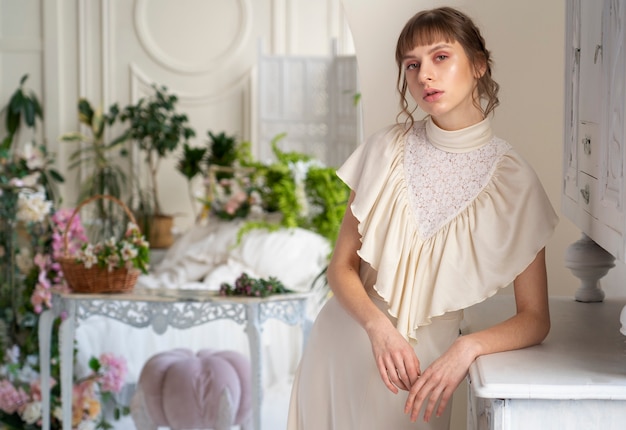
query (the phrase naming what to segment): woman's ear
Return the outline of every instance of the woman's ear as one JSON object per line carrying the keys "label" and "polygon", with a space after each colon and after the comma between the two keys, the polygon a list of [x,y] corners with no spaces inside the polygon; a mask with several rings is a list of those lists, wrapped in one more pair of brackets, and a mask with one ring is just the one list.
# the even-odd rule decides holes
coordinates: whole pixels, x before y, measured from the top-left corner
{"label": "woman's ear", "polygon": [[487,69],[487,66],[485,62],[481,60],[475,65],[474,71],[475,71],[474,75],[477,80],[481,78],[485,73]]}
{"label": "woman's ear", "polygon": [[486,72],[488,67],[487,62],[484,56],[479,54],[479,56],[474,63],[474,75],[477,80],[481,78]]}

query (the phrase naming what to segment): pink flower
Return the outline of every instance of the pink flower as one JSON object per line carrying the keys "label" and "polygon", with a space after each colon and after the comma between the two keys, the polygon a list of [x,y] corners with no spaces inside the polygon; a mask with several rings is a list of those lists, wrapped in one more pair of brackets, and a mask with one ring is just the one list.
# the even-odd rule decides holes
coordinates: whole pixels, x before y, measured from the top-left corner
{"label": "pink flower", "polygon": [[102,373],[100,379],[101,387],[103,391],[108,391],[117,393],[120,392],[124,384],[125,378],[127,371],[127,367],[125,359],[122,357],[117,357],[110,353],[105,353],[100,356],[99,360],[102,367],[101,371]]}
{"label": "pink flower", "polygon": [[[59,209],[52,217],[54,231],[52,238],[53,256],[55,259],[64,255],[65,251],[64,234],[73,211],[72,209]],[[68,231],[68,245],[67,250],[70,255],[74,254],[76,250],[80,249],[82,243],[88,242],[88,240],[80,219],[80,215],[78,215],[73,219]]]}
{"label": "pink flower", "polygon": [[51,299],[52,297],[50,289],[38,283],[35,288],[31,297],[31,303],[33,306],[35,313],[40,314],[44,309],[44,304],[46,308],[51,308]]}
{"label": "pink flower", "polygon": [[241,205],[241,204],[247,200],[247,194],[243,191],[239,191],[231,196],[229,200],[226,203],[224,207],[225,211],[230,215],[233,215],[236,211]]}
{"label": "pink flower", "polygon": [[[33,401],[41,401],[41,388],[40,379],[36,379],[36,380],[30,383],[30,391],[32,398]],[[54,378],[50,378],[50,389],[51,389],[56,385],[56,381]]]}
{"label": "pink flower", "polygon": [[13,384],[7,380],[0,380],[0,410],[1,410],[8,414],[12,414],[21,411],[29,400],[28,396],[21,387],[17,389],[13,386]]}
{"label": "pink flower", "polygon": [[46,255],[39,253],[37,253],[34,258],[34,262],[37,267],[42,271],[46,271],[45,270],[49,262],[49,257]]}

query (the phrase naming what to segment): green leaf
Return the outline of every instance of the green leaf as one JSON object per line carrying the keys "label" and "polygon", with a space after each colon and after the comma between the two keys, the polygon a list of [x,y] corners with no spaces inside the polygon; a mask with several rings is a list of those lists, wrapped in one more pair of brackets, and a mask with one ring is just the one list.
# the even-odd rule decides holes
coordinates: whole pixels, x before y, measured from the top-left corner
{"label": "green leaf", "polygon": [[24,112],[25,122],[30,128],[35,127],[35,107],[31,100],[27,99],[24,100],[23,108]]}
{"label": "green leaf", "polygon": [[64,178],[57,170],[53,169],[49,169],[48,172],[48,173],[55,181],[60,183],[64,183]]}
{"label": "green leaf", "polygon": [[89,361],[89,368],[92,370],[97,373],[100,370],[101,366],[100,362],[99,361],[96,357],[91,357]]}
{"label": "green leaf", "polygon": [[11,147],[12,139],[13,136],[10,133],[8,136],[4,138],[0,147],[1,150],[7,150]]}
{"label": "green leaf", "polygon": [[91,126],[93,116],[94,112],[88,100],[81,98],[78,103],[79,121],[84,124]]}
{"label": "green leaf", "polygon": [[6,115],[6,127],[9,134],[14,135],[17,130],[18,129],[21,117],[21,113],[18,111],[19,112],[14,112],[10,110],[7,110]]}
{"label": "green leaf", "polygon": [[12,112],[17,113],[23,111],[23,106],[25,98],[21,88],[17,90],[16,90],[12,96],[9,102],[9,110]]}
{"label": "green leaf", "polygon": [[79,132],[69,132],[60,136],[59,140],[66,142],[83,142],[88,140],[88,137],[83,134]]}
{"label": "green leaf", "polygon": [[32,97],[31,100],[31,101],[33,104],[35,109],[35,113],[39,118],[43,120],[43,111],[41,105],[39,101],[36,97]]}
{"label": "green leaf", "polygon": [[127,130],[125,133],[119,136],[107,145],[106,144],[107,149],[110,149],[128,140],[130,134]]}

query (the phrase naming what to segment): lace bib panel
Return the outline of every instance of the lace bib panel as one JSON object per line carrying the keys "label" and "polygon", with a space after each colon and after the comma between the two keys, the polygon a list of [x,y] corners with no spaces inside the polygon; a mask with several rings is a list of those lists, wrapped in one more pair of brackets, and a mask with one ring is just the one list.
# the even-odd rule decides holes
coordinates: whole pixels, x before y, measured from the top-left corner
{"label": "lace bib panel", "polygon": [[408,191],[410,207],[415,216],[418,230],[422,240],[428,239],[457,215],[473,201],[488,183],[501,156],[511,148],[507,142],[495,137],[481,147],[465,152],[447,152],[437,148],[428,141],[425,128],[421,125],[407,135],[404,153],[404,168]]}

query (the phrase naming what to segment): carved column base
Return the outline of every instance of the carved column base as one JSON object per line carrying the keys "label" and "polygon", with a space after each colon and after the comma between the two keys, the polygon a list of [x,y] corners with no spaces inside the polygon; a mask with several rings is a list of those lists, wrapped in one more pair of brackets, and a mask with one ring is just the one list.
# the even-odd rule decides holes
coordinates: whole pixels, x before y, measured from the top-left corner
{"label": "carved column base", "polygon": [[615,258],[586,235],[582,233],[582,237],[567,248],[565,255],[565,264],[577,278],[581,279],[581,284],[575,295],[576,300],[582,302],[599,302],[603,301],[605,294],[600,285],[600,279],[607,274],[609,270],[615,266],[614,262]]}

